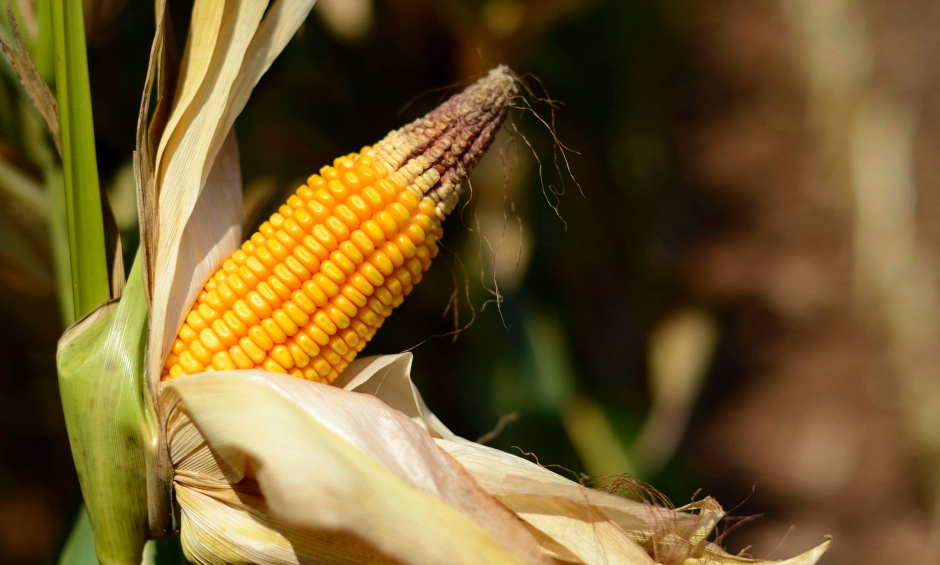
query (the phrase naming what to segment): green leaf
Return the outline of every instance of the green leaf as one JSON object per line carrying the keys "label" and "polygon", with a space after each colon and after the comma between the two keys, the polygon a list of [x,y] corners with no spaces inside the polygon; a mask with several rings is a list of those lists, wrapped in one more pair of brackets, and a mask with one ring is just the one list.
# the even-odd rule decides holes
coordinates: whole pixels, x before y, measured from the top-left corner
{"label": "green leaf", "polygon": [[148,533],[147,480],[145,453],[150,437],[154,436],[147,389],[143,376],[148,310],[144,295],[139,252],[124,294],[119,302],[111,301],[101,306],[67,330],[60,341],[57,362],[60,390],[72,452],[91,523],[94,528],[97,557],[102,564],[139,564]]}
{"label": "green leaf", "polygon": [[67,228],[64,181],[61,169],[57,168],[49,168],[46,174],[46,184],[49,197],[49,211],[50,249],[53,262],[55,281],[61,320],[66,327],[72,324],[75,320],[75,311],[71,283],[71,267],[69,257],[69,240]]}
{"label": "green leaf", "polygon": [[82,3],[68,0],[52,0],[52,18],[55,49],[55,72],[58,100],[72,280],[75,318],[79,318],[107,300],[111,297],[105,234],[96,158],[82,8]]}
{"label": "green leaf", "polygon": [[58,565],[99,565],[95,551],[95,539],[91,524],[84,506],[80,509],[58,561]]}

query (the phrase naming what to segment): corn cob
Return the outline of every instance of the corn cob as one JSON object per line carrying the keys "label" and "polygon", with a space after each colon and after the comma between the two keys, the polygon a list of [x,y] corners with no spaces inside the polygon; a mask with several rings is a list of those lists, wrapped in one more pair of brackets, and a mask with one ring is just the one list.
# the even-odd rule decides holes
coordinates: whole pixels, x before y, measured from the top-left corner
{"label": "corn cob", "polygon": [[420,280],[438,251],[442,221],[458,202],[466,175],[488,146],[505,117],[517,87],[508,69],[501,66],[421,119],[391,133],[375,145],[336,159],[332,165],[321,168],[209,279],[185,321],[167,357],[162,378],[167,379],[205,371],[259,368],[317,381],[332,382],[364,346]]}

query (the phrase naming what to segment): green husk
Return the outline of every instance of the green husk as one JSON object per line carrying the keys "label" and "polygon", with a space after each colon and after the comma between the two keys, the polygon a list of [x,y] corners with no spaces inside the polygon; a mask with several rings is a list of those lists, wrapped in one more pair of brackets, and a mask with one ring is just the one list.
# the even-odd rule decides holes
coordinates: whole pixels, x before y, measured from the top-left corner
{"label": "green husk", "polygon": [[155,434],[147,390],[143,377],[148,311],[144,296],[139,254],[131,272],[122,300],[104,304],[69,328],[60,340],[57,361],[60,389],[72,451],[90,520],[95,532],[95,546],[101,564],[139,564],[145,541],[149,538],[145,452]]}

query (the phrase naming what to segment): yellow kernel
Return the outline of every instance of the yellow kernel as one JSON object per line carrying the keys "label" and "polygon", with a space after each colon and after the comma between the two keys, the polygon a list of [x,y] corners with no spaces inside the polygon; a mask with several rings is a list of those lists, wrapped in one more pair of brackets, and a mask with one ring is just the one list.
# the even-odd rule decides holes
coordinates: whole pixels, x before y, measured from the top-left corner
{"label": "yellow kernel", "polygon": [[350,347],[354,347],[360,342],[360,338],[357,332],[353,330],[348,330],[342,334],[342,338],[345,343]]}
{"label": "yellow kernel", "polygon": [[310,318],[309,314],[302,309],[294,302],[291,300],[286,302],[282,305],[282,309],[297,326],[301,327],[307,324]]}
{"label": "yellow kernel", "polygon": [[198,332],[209,326],[197,310],[193,310],[187,315],[186,322],[194,331]]}
{"label": "yellow kernel", "polygon": [[217,370],[234,370],[238,368],[228,351],[220,351],[213,355],[212,362],[213,367]]}
{"label": "yellow kernel", "polygon": [[244,265],[248,258],[248,255],[242,250],[238,250],[233,253],[232,257],[232,261],[233,261],[240,267]]}
{"label": "yellow kernel", "polygon": [[271,372],[275,372],[287,374],[287,370],[273,359],[269,357],[266,359],[262,365],[263,369]]}
{"label": "yellow kernel", "polygon": [[315,240],[325,247],[328,251],[332,251],[336,249],[338,245],[336,238],[331,231],[326,228],[323,224],[317,224],[314,228],[311,234]]}
{"label": "yellow kernel", "polygon": [[384,202],[380,194],[372,187],[368,187],[361,192],[360,195],[363,199],[364,203],[370,208],[370,216],[384,209]]}
{"label": "yellow kernel", "polygon": [[384,277],[375,266],[368,262],[365,262],[359,266],[358,270],[372,286],[378,287],[384,283]]}
{"label": "yellow kernel", "polygon": [[[266,243],[267,248],[271,254],[278,262],[282,262],[290,253],[291,246],[289,249],[280,239],[269,239]],[[289,236],[281,230],[278,233],[284,234],[286,239],[290,240]]]}
{"label": "yellow kernel", "polygon": [[311,381],[316,382],[321,382],[321,378],[315,369],[309,368],[304,370],[304,378]]}
{"label": "yellow kernel", "polygon": [[274,269],[274,274],[292,291],[300,288],[302,281],[283,264],[279,264]]}
{"label": "yellow kernel", "polygon": [[351,321],[347,315],[339,308],[332,304],[327,304],[323,309],[331,320],[341,329],[347,328]]}
{"label": "yellow kernel", "polygon": [[375,190],[380,194],[384,202],[390,202],[396,197],[400,189],[396,184],[388,179],[384,179],[377,181],[374,185]]}
{"label": "yellow kernel", "polygon": [[385,305],[377,298],[373,296],[368,300],[367,304],[368,308],[380,318],[374,325],[379,326],[381,323],[381,318],[385,316]]}
{"label": "yellow kernel", "polygon": [[335,207],[337,203],[335,199],[331,193],[324,189],[318,189],[315,193],[314,197],[322,204],[331,210]]}
{"label": "yellow kernel", "polygon": [[186,375],[182,368],[179,364],[175,364],[171,369],[169,374],[170,378],[178,378]]}
{"label": "yellow kernel", "polygon": [[[227,280],[226,282],[219,285],[216,290],[218,294],[225,306],[224,310],[228,310],[240,297],[232,289]],[[231,275],[237,278],[237,274]]]}
{"label": "yellow kernel", "polygon": [[330,348],[325,348],[321,350],[321,355],[330,365],[334,365],[340,362],[342,359],[337,353]]}
{"label": "yellow kernel", "polygon": [[360,219],[346,204],[340,204],[333,210],[333,215],[343,223],[347,229],[347,231],[354,230],[360,225]]}
{"label": "yellow kernel", "polygon": [[360,228],[375,246],[379,245],[385,241],[386,237],[385,233],[380,225],[374,220],[370,219],[361,224]]}
{"label": "yellow kernel", "polygon": [[[319,268],[320,262],[305,246],[296,246],[292,253],[294,258],[310,273],[316,272]],[[305,278],[309,279],[309,274]]]}
{"label": "yellow kernel", "polygon": [[[294,211],[293,219],[303,231],[304,235],[309,233],[316,221],[306,208],[302,208]],[[298,237],[294,236],[299,242],[303,239],[303,236]]]}
{"label": "yellow kernel", "polygon": [[245,302],[258,317],[263,318],[268,317],[273,312],[273,308],[271,306],[261,295],[258,291],[250,291],[246,297]]}
{"label": "yellow kernel", "polygon": [[347,275],[333,262],[328,260],[321,263],[321,273],[337,284],[345,281]]}
{"label": "yellow kernel", "polygon": [[352,320],[350,327],[355,331],[360,338],[365,336],[368,332],[368,328],[359,318]]}
{"label": "yellow kernel", "polygon": [[[321,306],[327,302],[328,298],[326,294],[314,280],[311,280],[304,283],[301,289],[306,297],[316,306]],[[308,313],[312,313],[313,310],[305,309]]]}
{"label": "yellow kernel", "polygon": [[374,292],[374,288],[362,273],[356,272],[349,277],[348,282],[352,287],[364,296],[369,296]]}
{"label": "yellow kernel", "polygon": [[257,257],[253,256],[248,258],[245,266],[260,280],[266,279],[270,274],[269,270],[261,262]]}
{"label": "yellow kernel", "polygon": [[205,299],[205,303],[210,307],[217,312],[223,312],[228,309],[228,306],[223,302],[216,289],[211,291],[206,294]]}
{"label": "yellow kernel", "polygon": [[187,323],[182,326],[182,327],[179,333],[179,337],[184,343],[188,344],[198,337],[198,333]]}
{"label": "yellow kernel", "polygon": [[298,325],[285,313],[283,309],[278,309],[272,314],[272,318],[277,325],[288,337],[294,335],[298,329]]}
{"label": "yellow kernel", "polygon": [[[319,174],[315,174],[308,177],[307,182],[308,186],[314,191],[325,186],[325,181]],[[299,189],[297,193],[303,197]],[[312,191],[311,193],[311,199],[312,197]]]}
{"label": "yellow kernel", "polygon": [[396,199],[396,203],[401,205],[410,213],[417,209],[420,198],[412,192],[408,190],[400,192]]}
{"label": "yellow kernel", "polygon": [[383,232],[386,238],[387,238],[397,233],[399,227],[394,218],[388,211],[382,211],[375,215],[373,219]]}
{"label": "yellow kernel", "polygon": [[184,351],[179,357],[179,365],[186,374],[194,374],[202,372],[205,370],[205,365],[194,358],[193,354],[189,351]]}
{"label": "yellow kernel", "polygon": [[269,271],[279,263],[279,259],[273,255],[273,254],[267,246],[259,246],[255,252],[255,258]]}
{"label": "yellow kernel", "polygon": [[314,221],[314,225],[321,223],[330,215],[331,208],[326,206],[315,199],[307,202],[307,210]]}
{"label": "yellow kernel", "polygon": [[337,327],[327,314],[322,310],[313,316],[313,321],[314,325],[319,328],[325,333],[329,335],[333,335],[337,332]]}
{"label": "yellow kernel", "polygon": [[347,171],[340,177],[344,185],[348,188],[353,192],[357,192],[362,188],[363,184],[362,179],[352,171]]}
{"label": "yellow kernel", "polygon": [[292,338],[296,344],[310,357],[316,356],[319,352],[320,348],[313,340],[313,339],[304,332],[300,332]]}
{"label": "yellow kernel", "polygon": [[327,259],[329,255],[329,250],[315,238],[309,234],[303,240],[304,246],[320,261]]}
{"label": "yellow kernel", "polygon": [[187,348],[187,343],[178,337],[174,342],[172,346],[171,351],[173,354],[178,355]]}
{"label": "yellow kernel", "polygon": [[312,277],[312,281],[329,297],[335,296],[338,293],[339,289],[336,283],[335,283],[323,273],[317,273]]}
{"label": "yellow kernel", "polygon": [[199,340],[209,352],[214,353],[222,350],[225,348],[225,344],[219,339],[211,328],[207,328],[201,332]]}
{"label": "yellow kernel", "polygon": [[356,265],[361,264],[364,260],[364,255],[352,241],[344,241],[339,246],[338,251],[342,252],[346,257]]}
{"label": "yellow kernel", "polygon": [[341,293],[347,297],[348,299],[358,307],[365,307],[367,300],[365,296],[350,284],[345,284],[341,290]]}
{"label": "yellow kernel", "polygon": [[[402,293],[402,284],[397,278],[393,277],[389,277],[386,281],[384,289],[391,293],[392,297],[397,296]],[[377,291],[377,295],[379,294]]]}
{"label": "yellow kernel", "polygon": [[[250,298],[236,301],[232,310],[245,325],[249,327],[260,323],[260,317],[255,312],[249,303]],[[268,306],[258,294],[257,298],[261,304]]]}
{"label": "yellow kernel", "polygon": [[358,220],[357,224],[370,218],[373,213],[366,202],[363,199],[361,195],[357,194],[350,197],[346,203],[347,207],[357,216]]}
{"label": "yellow kernel", "polygon": [[[375,294],[376,298],[386,306],[392,303],[394,297],[387,288],[381,287],[376,290]],[[386,282],[389,283],[393,282],[397,283],[396,279],[391,278]]]}
{"label": "yellow kernel", "polygon": [[395,267],[397,268],[402,266],[405,260],[405,258],[402,253],[394,242],[388,241],[379,248],[392,262]]}
{"label": "yellow kernel", "polygon": [[329,346],[332,350],[340,355],[345,354],[348,350],[348,346],[341,337],[337,336],[330,341]]}
{"label": "yellow kernel", "polygon": [[[245,265],[240,267],[237,273],[240,279],[242,279],[245,285],[245,288],[240,296],[243,298],[249,291],[254,289],[260,281],[259,277]],[[230,281],[233,279],[230,276]]]}
{"label": "yellow kernel", "polygon": [[396,247],[404,257],[406,259],[413,258],[416,251],[416,246],[410,238],[405,233],[401,233],[393,237],[392,241]]}
{"label": "yellow kernel", "polygon": [[[259,348],[265,351],[270,351],[270,349],[274,347],[274,342],[272,339],[260,325],[249,328],[248,336],[252,342]],[[243,342],[240,343],[244,346]]]}
{"label": "yellow kernel", "polygon": [[288,374],[297,378],[305,378],[302,370],[298,368],[294,368],[289,371]]}
{"label": "yellow kernel", "polygon": [[338,201],[345,201],[351,193],[349,189],[340,181],[336,179],[328,181],[327,188],[332,196]]}
{"label": "yellow kernel", "polygon": [[287,341],[286,346],[292,358],[294,365],[298,367],[304,367],[308,365],[310,361],[309,355],[295,343],[291,341]]}
{"label": "yellow kernel", "polygon": [[331,303],[338,308],[349,317],[354,317],[358,310],[357,306],[348,298],[345,295],[341,294],[332,299]]}
{"label": "yellow kernel", "polygon": [[238,369],[249,369],[254,367],[254,364],[240,345],[235,345],[230,350],[230,354]]}
{"label": "yellow kernel", "polygon": [[287,299],[290,297],[292,290],[275,275],[272,275],[266,282],[268,286],[272,289],[279,299],[278,304],[282,301]]}
{"label": "yellow kernel", "polygon": [[329,364],[323,358],[319,358],[312,363],[312,366],[317,373],[321,377],[325,377],[330,372],[331,368]]}
{"label": "yellow kernel", "polygon": [[382,252],[377,250],[371,254],[367,260],[367,262],[371,264],[384,276],[388,276],[394,271],[394,266],[391,260]]}
{"label": "yellow kernel", "polygon": [[283,343],[288,337],[281,327],[271,318],[267,318],[261,321],[260,326],[269,337],[277,344]]}
{"label": "yellow kernel", "polygon": [[363,255],[368,255],[374,250],[375,244],[366,233],[361,230],[356,230],[350,234],[350,240]]}
{"label": "yellow kernel", "polygon": [[[192,354],[194,358],[204,365],[207,365],[211,363],[212,351],[208,350],[202,343],[199,338],[191,343],[188,351]],[[185,351],[181,356],[185,355]]]}
{"label": "yellow kernel", "polygon": [[376,325],[378,323],[379,319],[378,315],[373,310],[369,308],[365,308],[360,310],[358,314],[358,319],[362,321],[365,324],[372,326]]}
{"label": "yellow kernel", "polygon": [[[268,281],[260,282],[255,291],[269,304],[272,309],[279,307],[282,302],[282,300],[278,293],[274,289],[274,285],[270,284],[273,281]],[[287,290],[287,297],[291,293]]]}
{"label": "yellow kernel", "polygon": [[285,369],[290,369],[294,367],[294,360],[290,353],[289,349],[284,345],[277,345],[269,352],[269,356]]}
{"label": "yellow kernel", "polygon": [[279,242],[283,244],[291,252],[308,233],[303,229],[301,227],[296,220],[292,218],[285,221],[283,228],[277,232],[276,236]]}
{"label": "yellow kernel", "polygon": [[327,344],[329,340],[329,335],[315,323],[310,323],[304,328],[305,333],[311,337],[311,338],[317,345],[322,346]]}
{"label": "yellow kernel", "polygon": [[[339,250],[332,252],[330,262],[337,266],[347,275],[355,272],[356,266],[348,257]],[[323,271],[324,264],[321,264],[321,271]],[[329,277],[329,273],[326,273]],[[341,280],[336,282],[342,282]]]}
{"label": "yellow kernel", "polygon": [[350,232],[350,228],[342,221],[335,216],[331,216],[325,221],[323,225],[330,230],[336,239],[337,242],[348,239]]}
{"label": "yellow kernel", "polygon": [[[247,332],[247,327],[236,315],[232,309],[223,314],[222,320],[227,328],[229,333],[234,336],[236,343],[238,338],[243,337]],[[213,326],[220,338],[226,339],[218,328],[216,328],[217,321]]]}
{"label": "yellow kernel", "polygon": [[263,350],[249,337],[245,337],[240,340],[239,344],[243,351],[251,360],[255,364],[260,364],[266,356],[265,350]]}

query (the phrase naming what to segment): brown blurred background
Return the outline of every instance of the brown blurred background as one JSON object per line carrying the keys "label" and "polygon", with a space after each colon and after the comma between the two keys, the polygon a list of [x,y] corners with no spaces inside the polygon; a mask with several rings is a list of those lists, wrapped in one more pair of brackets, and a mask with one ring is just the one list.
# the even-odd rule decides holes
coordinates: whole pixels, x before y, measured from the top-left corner
{"label": "brown blurred background", "polygon": [[[526,77],[535,114],[520,108],[474,176],[469,207],[445,224],[447,248],[431,273],[368,347],[367,353],[390,353],[417,346],[414,375],[431,408],[455,431],[473,440],[499,427],[491,446],[535,453],[541,462],[599,479],[629,472],[681,504],[708,494],[733,511],[721,542],[758,558],[788,558],[834,536],[825,564],[940,564],[940,183],[940,3],[920,0],[320,0],[310,19],[258,87],[238,125],[250,228],[304,178],[334,157],[371,142],[434,106],[449,90],[504,62]],[[54,382],[54,353],[60,327],[48,238],[48,201],[29,133],[36,123],[7,67],[0,65],[0,380],[0,563],[53,563],[81,502]],[[130,154],[154,22],[150,4],[86,0],[98,157],[129,255],[137,244]],[[184,30],[192,1],[170,1],[177,30]],[[573,183],[551,132],[568,147]],[[439,337],[474,320],[457,338]],[[27,15],[33,0],[20,0]]]}

